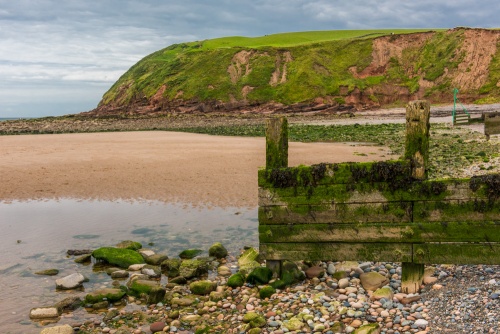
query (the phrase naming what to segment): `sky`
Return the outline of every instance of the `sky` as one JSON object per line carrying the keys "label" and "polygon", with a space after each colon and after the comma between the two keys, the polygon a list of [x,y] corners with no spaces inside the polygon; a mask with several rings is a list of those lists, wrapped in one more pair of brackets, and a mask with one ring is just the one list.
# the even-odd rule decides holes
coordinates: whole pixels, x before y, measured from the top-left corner
{"label": "sky", "polygon": [[490,28],[499,26],[500,0],[421,0],[417,1],[401,0],[245,0],[183,0],[179,1],[161,0],[0,0],[0,117],[31,117],[54,116],[77,113],[90,110],[96,107],[104,94],[118,78],[140,59],[153,52],[175,43],[229,36],[244,36],[251,37],[283,32],[321,30],[391,28],[450,28],[461,26]]}

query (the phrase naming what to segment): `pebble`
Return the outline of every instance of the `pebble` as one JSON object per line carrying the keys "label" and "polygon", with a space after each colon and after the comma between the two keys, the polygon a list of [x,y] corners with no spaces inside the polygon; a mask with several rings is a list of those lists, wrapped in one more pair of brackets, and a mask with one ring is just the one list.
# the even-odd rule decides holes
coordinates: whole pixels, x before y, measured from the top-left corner
{"label": "pebble", "polygon": [[[265,323],[261,330],[261,334],[279,334],[299,331],[292,326],[298,319],[309,332],[326,333],[333,334],[332,327],[337,322],[343,323],[345,333],[353,333],[357,329],[368,323],[380,323],[381,334],[467,333],[496,333],[500,318],[499,291],[497,283],[500,279],[498,266],[489,266],[484,270],[479,266],[461,266],[457,271],[455,266],[436,266],[437,276],[431,285],[425,285],[421,293],[412,295],[402,293],[400,289],[401,268],[399,264],[362,262],[358,268],[351,267],[348,271],[348,276],[337,281],[331,274],[336,272],[335,262],[320,264],[326,270],[323,277],[307,279],[300,284],[279,290],[264,303],[258,296],[258,289],[246,285],[233,290],[219,284],[219,291],[223,297],[222,301],[212,302],[208,296],[197,296],[197,303],[183,309],[199,318],[199,322],[194,322],[185,328],[181,327],[181,322],[175,319],[170,320],[169,333],[191,333],[191,329],[202,322],[214,326],[215,332],[239,333],[244,331],[245,326],[243,322],[245,313],[254,312],[265,319]],[[392,288],[394,296],[375,300],[370,299],[372,292],[364,290],[357,276],[361,268],[365,272],[375,271],[389,279],[398,288]],[[148,311],[148,317],[163,321],[171,306],[158,304]],[[189,292],[181,285],[175,292],[181,297],[188,297]],[[106,329],[113,330],[113,323],[99,323],[102,333]],[[125,317],[131,313],[120,314]],[[85,329],[83,324],[81,330]]]}

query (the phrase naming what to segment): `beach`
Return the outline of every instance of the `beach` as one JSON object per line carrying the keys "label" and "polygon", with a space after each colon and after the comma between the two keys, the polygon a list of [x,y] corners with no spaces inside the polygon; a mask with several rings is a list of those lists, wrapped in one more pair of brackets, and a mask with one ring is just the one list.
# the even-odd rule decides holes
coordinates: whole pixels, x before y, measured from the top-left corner
{"label": "beach", "polygon": [[[88,199],[156,200],[160,201],[188,203],[196,205],[247,207],[257,207],[257,170],[265,165],[265,138],[228,137],[160,131],[143,132],[128,132],[0,136],[0,173],[3,179],[0,191],[0,201],[71,198]],[[356,162],[395,159],[388,149],[383,147],[342,143],[299,143],[291,142],[289,148],[289,166],[306,165],[324,162]]]}

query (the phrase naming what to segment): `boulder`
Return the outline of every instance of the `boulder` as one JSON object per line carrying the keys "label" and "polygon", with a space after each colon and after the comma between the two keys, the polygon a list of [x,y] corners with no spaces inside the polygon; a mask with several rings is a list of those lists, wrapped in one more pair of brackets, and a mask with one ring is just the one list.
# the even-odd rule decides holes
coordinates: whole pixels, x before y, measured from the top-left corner
{"label": "boulder", "polygon": [[150,278],[157,278],[161,277],[161,272],[160,267],[150,265],[146,265],[141,269],[141,273],[148,276]]}
{"label": "boulder", "polygon": [[204,261],[203,261],[196,259],[191,259],[187,260],[183,260],[179,268],[179,276],[185,277],[187,279],[200,276],[208,273],[208,264]]}
{"label": "boulder", "polygon": [[90,254],[84,254],[86,255],[82,255],[74,259],[74,262],[80,264],[87,263],[91,262],[92,255]]}
{"label": "boulder", "polygon": [[394,296],[394,294],[392,290],[389,286],[385,286],[383,287],[378,289],[374,291],[371,297],[372,300],[379,300],[383,298],[384,298],[387,300],[392,301]]}
{"label": "boulder", "polygon": [[129,240],[128,240],[120,242],[116,246],[116,248],[120,248],[134,250],[136,251],[142,248],[142,244],[141,243]]}
{"label": "boulder", "polygon": [[217,284],[218,283],[206,280],[202,280],[204,281],[197,281],[190,284],[189,286],[192,293],[198,295],[206,295],[211,294],[209,293],[216,290]]}
{"label": "boulder", "polygon": [[59,310],[55,307],[37,307],[39,308],[34,308],[30,310],[30,314],[29,315],[30,319],[38,319],[36,320],[43,319],[57,318],[60,315]]}
{"label": "boulder", "polygon": [[363,325],[355,330],[354,333],[355,334],[379,334],[381,331],[380,327],[378,323],[371,323],[373,324],[369,324]]}
{"label": "boulder", "polygon": [[163,301],[165,297],[166,293],[166,289],[158,285],[153,287],[152,288],[148,296],[147,303],[150,304],[156,304]]}
{"label": "boulder", "polygon": [[66,290],[75,289],[81,287],[83,283],[86,279],[82,274],[78,273],[73,273],[75,274],[72,274],[56,280],[55,282],[56,284],[56,288],[62,290]]}
{"label": "boulder", "polygon": [[259,268],[255,268],[247,277],[245,281],[251,284],[257,285],[262,284],[268,284],[271,279],[273,274],[271,270],[269,268],[265,267],[257,267]]}
{"label": "boulder", "polygon": [[39,333],[42,334],[73,334],[74,332],[73,328],[70,325],[66,324],[66,325],[50,327],[49,328],[45,328]]}
{"label": "boulder", "polygon": [[99,261],[103,261],[120,267],[121,268],[127,268],[133,264],[137,264],[144,263],[143,257],[136,251],[124,248],[102,247],[93,251],[92,255],[95,259]]}
{"label": "boulder", "polygon": [[59,313],[73,311],[79,308],[82,304],[82,300],[77,296],[72,296],[64,299],[53,305],[58,309]]}
{"label": "boulder", "polygon": [[163,330],[167,325],[166,323],[161,321],[158,321],[151,324],[149,330],[150,328],[151,333],[162,332]]}
{"label": "boulder", "polygon": [[243,274],[239,272],[230,276],[227,282],[227,286],[234,288],[243,286],[245,282],[245,278]]}
{"label": "boulder", "polygon": [[111,273],[111,278],[116,279],[121,279],[128,278],[129,276],[129,272],[125,270],[119,270]]}
{"label": "boulder", "polygon": [[35,272],[36,275],[40,275],[53,276],[57,275],[59,272],[59,270],[57,269],[45,269],[47,270],[43,270]]}
{"label": "boulder", "polygon": [[203,253],[203,251],[199,249],[188,249],[183,251],[179,254],[179,258],[184,259],[192,259],[199,255]]}
{"label": "boulder", "polygon": [[288,330],[293,331],[300,331],[305,325],[300,319],[296,317],[293,317],[287,321],[284,321],[283,324]]}
{"label": "boulder", "polygon": [[265,318],[261,315],[255,312],[251,311],[252,312],[247,312],[243,317],[243,322],[249,324],[251,328],[260,328],[265,326],[266,322]]}
{"label": "boulder", "polygon": [[305,271],[305,274],[308,279],[317,278],[324,276],[325,270],[323,267],[319,266],[314,266],[309,268],[308,267]]}
{"label": "boulder", "polygon": [[273,287],[268,285],[269,286],[264,286],[259,292],[259,297],[262,299],[268,298],[272,296],[276,291]]}
{"label": "boulder", "polygon": [[89,293],[85,296],[84,301],[87,304],[95,304],[99,302],[106,301],[112,303],[121,300],[125,296],[125,292],[120,289],[106,288],[102,289],[99,289]]}
{"label": "boulder", "polygon": [[251,261],[247,262],[242,265],[240,265],[239,270],[242,274],[246,276],[247,275],[255,269],[261,267],[260,263],[256,261]]}
{"label": "boulder", "polygon": [[215,242],[209,249],[209,256],[212,256],[218,259],[221,259],[227,257],[228,253],[227,249],[219,242]]}
{"label": "boulder", "polygon": [[158,266],[164,261],[168,259],[168,256],[163,254],[154,254],[154,255],[146,257],[145,258],[146,263],[150,265]]}
{"label": "boulder", "polygon": [[384,286],[389,283],[389,279],[386,277],[376,272],[367,272],[369,273],[364,273],[360,275],[360,280],[362,285],[364,289],[370,291],[374,291],[383,286]]}
{"label": "boulder", "polygon": [[232,274],[232,272],[230,268],[226,266],[222,265],[217,268],[217,273],[221,276],[231,276]]}
{"label": "boulder", "polygon": [[298,266],[295,262],[285,260],[282,264],[281,277],[280,277],[282,281],[283,281],[288,285],[294,284],[303,281],[306,277],[304,273]]}
{"label": "boulder", "polygon": [[135,279],[137,280],[132,280],[127,283],[127,285],[132,295],[139,295],[144,294],[149,295],[153,288],[157,287],[160,285],[158,281],[145,280],[139,279]]}
{"label": "boulder", "polygon": [[143,263],[141,264],[136,264],[129,266],[128,270],[131,271],[139,271],[147,264]]}
{"label": "boulder", "polygon": [[170,259],[163,261],[160,266],[162,272],[166,274],[169,277],[175,277],[179,276],[179,269],[182,262],[182,260],[178,259]]}

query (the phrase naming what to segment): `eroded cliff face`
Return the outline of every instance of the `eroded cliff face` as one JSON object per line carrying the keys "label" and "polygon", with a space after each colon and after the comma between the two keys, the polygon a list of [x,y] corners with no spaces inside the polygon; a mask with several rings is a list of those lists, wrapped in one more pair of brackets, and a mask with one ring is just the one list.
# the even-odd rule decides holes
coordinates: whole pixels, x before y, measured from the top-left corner
{"label": "eroded cliff face", "polygon": [[[296,57],[294,48],[277,50],[272,55],[268,51],[255,49],[237,50],[225,67],[225,75],[232,86],[240,88],[229,93],[226,101],[195,96],[186,97],[182,89],[173,90],[168,84],[163,84],[156,88],[156,92],[149,97],[139,91],[130,96],[131,82],[126,82],[117,88],[117,92],[112,100],[102,101],[99,107],[88,113],[92,115],[117,114],[132,114],[204,112],[289,112],[355,110],[371,109],[395,105],[401,105],[411,100],[425,98],[434,103],[451,103],[453,94],[452,89],[456,87],[460,90],[462,102],[473,102],[482,96],[481,88],[491,80],[490,67],[492,60],[499,57],[500,31],[479,29],[453,29],[439,36],[443,40],[453,37],[457,42],[441,49],[443,43],[435,38],[435,32],[383,36],[372,40],[371,61],[361,69],[354,65],[346,69],[355,80],[375,83],[356,86],[340,85],[334,94],[322,93],[319,88],[317,96],[296,103],[279,103],[272,100],[253,100],[249,98],[254,90],[260,88],[248,80],[253,71],[262,71],[261,64],[265,61],[273,61],[274,67],[265,83],[269,89],[281,89],[288,83],[291,69],[296,61],[305,61]],[[316,60],[311,62],[312,77],[317,76],[323,80],[335,82],[336,78],[331,72],[328,64]],[[204,89],[208,91],[216,89],[217,83],[208,83]],[[447,67],[441,64],[442,59],[446,60]],[[500,81],[495,85],[500,88]]]}

